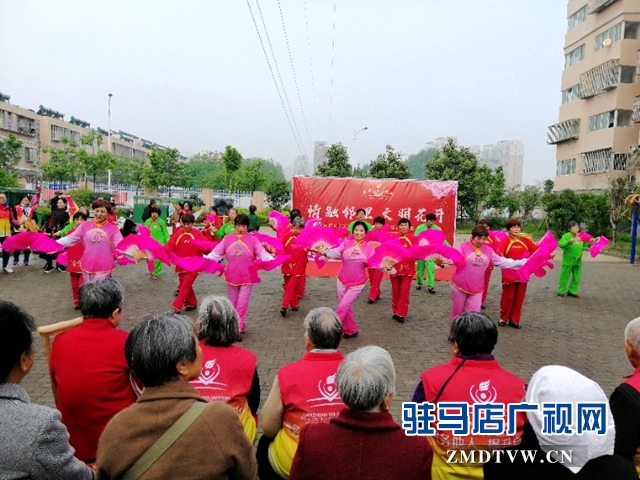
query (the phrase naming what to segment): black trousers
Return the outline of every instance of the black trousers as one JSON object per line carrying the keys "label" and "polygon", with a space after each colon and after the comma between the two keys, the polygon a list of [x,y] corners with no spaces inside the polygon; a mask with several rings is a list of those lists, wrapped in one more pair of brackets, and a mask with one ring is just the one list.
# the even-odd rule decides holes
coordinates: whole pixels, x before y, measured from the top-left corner
{"label": "black trousers", "polygon": [[273,438],[262,435],[257,446],[256,456],[258,467],[258,476],[259,480],[283,480],[274,470],[269,460],[268,453],[269,445],[273,442]]}

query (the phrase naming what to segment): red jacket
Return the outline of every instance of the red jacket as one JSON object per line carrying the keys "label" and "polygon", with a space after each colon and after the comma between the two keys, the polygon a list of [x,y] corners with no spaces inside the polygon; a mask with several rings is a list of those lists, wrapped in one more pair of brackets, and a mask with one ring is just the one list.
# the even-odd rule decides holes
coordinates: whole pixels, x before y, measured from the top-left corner
{"label": "red jacket", "polygon": [[75,456],[82,460],[96,459],[98,440],[104,428],[113,416],[136,401],[136,396],[130,382],[130,371],[125,359],[124,346],[128,333],[118,329],[107,319],[85,319],[81,325],[57,335],[53,343],[51,362],[50,366],[52,377],[57,389],[57,407],[62,415],[62,421],[66,426],[70,435],[70,444],[76,449]]}
{"label": "red jacket", "polygon": [[[394,267],[397,273],[392,276],[407,276],[414,277],[416,273],[416,262],[413,258],[409,258],[397,263]],[[410,233],[406,236],[400,236],[399,234],[397,238],[404,247],[407,248],[411,247],[416,241],[416,237]]]}
{"label": "red jacket", "polygon": [[[203,252],[201,248],[194,244],[191,240],[205,240],[202,232],[192,227],[190,231],[186,232],[182,227],[174,230],[168,242],[165,246],[166,251],[170,253],[173,252],[176,256],[180,257],[201,256]],[[176,265],[176,272],[180,273],[184,271]]]}
{"label": "red jacket", "polygon": [[390,413],[364,413],[345,409],[327,424],[309,424],[303,428],[290,476],[290,480],[303,480],[417,479],[431,479],[431,467],[433,452],[429,444],[424,437],[408,436],[394,420]]}
{"label": "red jacket", "polygon": [[[539,248],[533,241],[526,237],[519,236],[514,238],[510,236],[509,238],[502,241],[497,248],[499,254],[507,258],[519,260],[527,258]],[[506,269],[502,269],[502,284],[520,282],[516,269]]]}
{"label": "red jacket", "polygon": [[296,234],[295,236],[291,230],[284,237],[283,245],[285,254],[291,255],[291,259],[286,262],[282,265],[282,275],[289,275],[300,276],[305,275],[308,260],[306,249],[295,246],[295,242]]}

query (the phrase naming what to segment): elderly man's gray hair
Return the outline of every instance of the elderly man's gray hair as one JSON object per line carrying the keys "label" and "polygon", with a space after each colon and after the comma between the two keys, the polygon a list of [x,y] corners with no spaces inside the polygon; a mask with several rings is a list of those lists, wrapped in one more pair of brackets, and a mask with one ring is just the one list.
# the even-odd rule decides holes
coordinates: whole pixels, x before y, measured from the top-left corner
{"label": "elderly man's gray hair", "polygon": [[164,313],[166,314],[151,315],[144,317],[133,329],[128,335],[125,345],[125,352],[126,360],[132,371],[143,383],[147,387],[159,386],[179,379],[177,365],[181,362],[189,363],[195,361],[197,355],[195,333],[195,326],[188,317],[175,313]]}
{"label": "elderly man's gray hair", "polygon": [[391,355],[384,349],[377,346],[365,346],[347,355],[338,370],[337,377],[338,391],[343,401],[350,409],[360,412],[375,412],[387,396],[395,391],[396,385],[396,374]]}
{"label": "elderly man's gray hair", "polygon": [[305,333],[315,348],[322,349],[338,349],[341,340],[343,331],[341,322],[335,311],[327,307],[319,307],[309,311],[304,321]]}
{"label": "elderly man's gray hair", "polygon": [[109,318],[115,310],[122,307],[123,299],[123,290],[120,284],[114,279],[108,278],[95,281],[86,282],[79,288],[79,301],[80,309],[84,318]]}
{"label": "elderly man's gray hair", "polygon": [[625,341],[629,343],[632,347],[634,352],[640,357],[640,317],[638,317],[628,323],[625,329],[624,334]]}
{"label": "elderly man's gray hair", "polygon": [[198,337],[204,340],[206,345],[211,346],[227,346],[232,344],[237,338],[239,334],[238,323],[239,321],[237,311],[227,297],[217,296],[211,296],[205,297],[201,304],[198,319],[200,324],[199,327]]}

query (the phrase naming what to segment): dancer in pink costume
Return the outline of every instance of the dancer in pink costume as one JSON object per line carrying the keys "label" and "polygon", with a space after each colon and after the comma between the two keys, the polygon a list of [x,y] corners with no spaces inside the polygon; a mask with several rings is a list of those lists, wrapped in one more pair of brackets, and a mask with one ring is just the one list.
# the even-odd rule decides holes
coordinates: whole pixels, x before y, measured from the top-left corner
{"label": "dancer in pink costume", "polygon": [[514,260],[497,255],[492,248],[485,244],[489,235],[487,228],[483,226],[476,226],[471,232],[471,239],[455,247],[465,257],[465,268],[457,269],[452,279],[452,299],[451,320],[466,311],[477,312],[481,311],[485,272],[491,265],[503,268],[518,268],[525,264],[526,260]]}
{"label": "dancer in pink costume", "polygon": [[[375,249],[365,242],[365,236],[367,232],[367,225],[361,221],[356,221],[353,225],[353,236],[344,240],[338,247],[318,252],[329,258],[342,259],[342,264],[337,279],[337,287],[338,305],[335,311],[342,323],[345,339],[352,338],[358,335],[358,327],[352,309],[352,305],[362,291],[368,280],[367,268],[369,259],[375,253]],[[390,265],[386,270],[391,271]]]}
{"label": "dancer in pink costume", "polygon": [[115,249],[123,238],[116,224],[108,221],[108,217],[111,212],[111,205],[106,200],[98,199],[91,204],[95,220],[84,222],[70,234],[56,241],[64,247],[69,247],[77,243],[82,242],[84,246],[84,252],[81,258],[81,263],[84,282],[92,281],[111,277],[111,273],[115,268]]}
{"label": "dancer in pink costume", "polygon": [[218,245],[205,257],[218,262],[225,256],[228,264],[225,273],[225,280],[227,284],[227,292],[229,299],[238,313],[240,321],[239,325],[240,333],[244,333],[246,328],[246,315],[248,310],[251,291],[254,283],[259,283],[260,279],[248,268],[257,260],[270,261],[274,258],[268,253],[257,238],[248,234],[249,220],[248,215],[240,214],[235,219],[235,233],[225,235]]}

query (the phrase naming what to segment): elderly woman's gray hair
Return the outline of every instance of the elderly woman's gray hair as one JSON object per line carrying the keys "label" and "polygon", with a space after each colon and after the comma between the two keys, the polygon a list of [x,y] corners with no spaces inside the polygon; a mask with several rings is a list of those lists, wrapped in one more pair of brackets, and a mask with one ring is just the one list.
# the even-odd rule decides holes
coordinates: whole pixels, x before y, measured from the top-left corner
{"label": "elderly woman's gray hair", "polygon": [[136,376],[141,380],[146,387],[158,386],[180,379],[176,366],[181,362],[190,363],[196,360],[197,354],[195,332],[195,327],[188,317],[175,313],[164,313],[166,314],[151,315],[144,317],[133,329],[128,335],[125,345],[125,354],[127,363]]}
{"label": "elderly woman's gray hair", "polygon": [[389,353],[381,347],[375,346],[365,346],[347,355],[339,367],[337,377],[338,391],[343,401],[350,409],[360,412],[376,412],[388,395],[395,392],[396,384],[396,374],[393,362]]}
{"label": "elderly woman's gray hair", "polygon": [[475,312],[466,312],[452,319],[448,341],[452,343],[456,342],[462,356],[469,356],[479,354],[490,354],[493,350],[497,342],[498,332],[496,325],[489,317],[481,313]]}
{"label": "elderly woman's gray hair", "polygon": [[341,322],[335,311],[327,307],[318,307],[310,311],[305,318],[304,323],[305,333],[315,348],[322,349],[338,349],[341,340],[343,331]]}
{"label": "elderly woman's gray hair", "polygon": [[123,298],[123,290],[120,284],[114,279],[108,278],[95,281],[85,282],[79,289],[79,303],[80,309],[84,318],[109,318],[117,308],[122,308]]}
{"label": "elderly woman's gray hair", "polygon": [[640,317],[630,321],[625,328],[624,335],[625,342],[627,342],[632,348],[636,355],[640,356]]}
{"label": "elderly woman's gray hair", "polygon": [[239,321],[237,312],[228,298],[220,296],[207,296],[201,303],[198,319],[200,324],[198,334],[198,338],[204,341],[205,345],[212,346],[229,346],[236,340],[239,334],[238,323]]}

